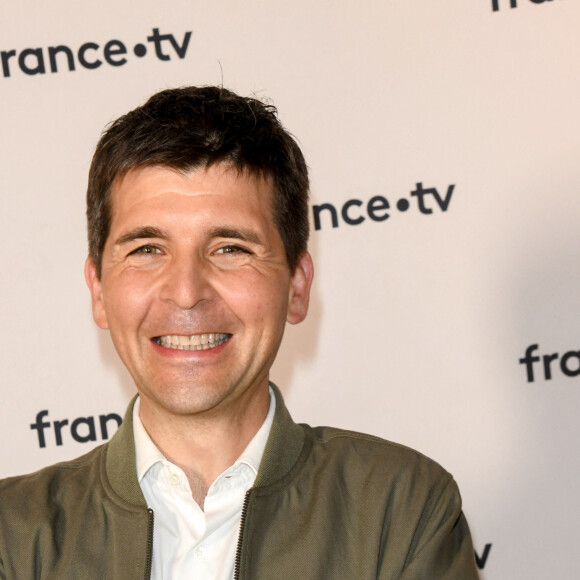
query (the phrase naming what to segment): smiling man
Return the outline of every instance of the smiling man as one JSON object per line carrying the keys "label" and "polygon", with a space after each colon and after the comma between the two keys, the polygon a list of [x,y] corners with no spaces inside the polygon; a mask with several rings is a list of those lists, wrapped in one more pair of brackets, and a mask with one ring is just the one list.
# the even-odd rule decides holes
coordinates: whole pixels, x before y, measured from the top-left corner
{"label": "smiling man", "polygon": [[308,251],[308,179],[306,165],[297,144],[278,121],[274,108],[218,87],[192,87],[161,92],[108,127],[97,147],[89,175],[88,198],[89,255],[85,269],[96,324],[109,331],[117,351],[133,378],[138,392],[113,440],[76,460],[0,482],[0,579],[120,579],[255,579],[260,580],[477,579],[474,555],[456,484],[440,466],[414,451],[368,435],[294,424],[269,376],[286,324],[300,323],[307,314],[313,267]]}

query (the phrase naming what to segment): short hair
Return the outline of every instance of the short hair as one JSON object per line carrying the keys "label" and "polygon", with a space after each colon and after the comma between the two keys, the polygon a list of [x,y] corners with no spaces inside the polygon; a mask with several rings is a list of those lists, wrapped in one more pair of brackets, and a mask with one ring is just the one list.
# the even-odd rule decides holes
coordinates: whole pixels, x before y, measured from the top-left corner
{"label": "short hair", "polygon": [[218,163],[224,163],[239,171],[272,181],[273,219],[284,245],[285,253],[290,270],[294,271],[301,255],[306,251],[309,233],[308,214],[309,179],[307,167],[302,153],[294,138],[282,125],[277,116],[277,109],[254,98],[242,97],[222,87],[204,86],[164,90],[152,96],[146,103],[121,117],[107,127],[97,145],[89,172],[87,195],[87,211],[89,254],[95,263],[97,275],[101,275],[102,254],[110,229],[111,217],[111,190],[115,183],[133,169],[154,166],[161,166],[183,172],[206,168]]}

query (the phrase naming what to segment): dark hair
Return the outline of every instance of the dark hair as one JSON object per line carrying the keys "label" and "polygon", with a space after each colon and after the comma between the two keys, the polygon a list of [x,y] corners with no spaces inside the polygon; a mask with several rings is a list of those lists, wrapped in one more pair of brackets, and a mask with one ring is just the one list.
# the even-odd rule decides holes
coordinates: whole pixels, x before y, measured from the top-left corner
{"label": "dark hair", "polygon": [[294,271],[300,257],[306,250],[309,232],[308,217],[308,171],[303,155],[294,138],[284,129],[277,116],[276,108],[253,98],[245,98],[221,87],[187,87],[162,91],[154,95],[143,105],[116,120],[107,128],[96,147],[89,173],[87,196],[87,211],[89,251],[100,277],[103,250],[110,230],[111,214],[111,190],[116,180],[121,179],[129,170],[150,166],[162,166],[181,171],[201,169],[217,163],[226,163],[241,172],[246,171],[252,175],[271,180],[273,192],[273,218],[282,239],[290,270]]}

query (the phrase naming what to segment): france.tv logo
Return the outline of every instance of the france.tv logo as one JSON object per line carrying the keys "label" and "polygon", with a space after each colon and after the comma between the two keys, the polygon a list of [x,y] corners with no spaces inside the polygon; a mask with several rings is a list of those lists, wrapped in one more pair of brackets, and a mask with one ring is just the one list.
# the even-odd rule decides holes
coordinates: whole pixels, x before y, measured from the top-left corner
{"label": "france.tv logo", "polygon": [[[98,68],[105,64],[115,67],[119,67],[125,65],[131,57],[130,47],[123,41],[117,39],[113,39],[101,45],[95,42],[85,42],[77,50],[63,44],[46,47],[26,48],[20,51],[15,49],[7,50],[0,50],[0,59],[3,77],[8,78],[18,71],[30,76],[67,71],[76,71],[78,65],[86,69],[93,70]],[[132,53],[139,58],[144,58],[150,51],[158,60],[167,61],[176,56],[180,59],[184,59],[187,53],[192,33],[191,31],[185,32],[182,39],[178,39],[171,33],[162,34],[159,28],[153,28],[151,35],[146,37],[146,43],[138,42],[132,48]]]}

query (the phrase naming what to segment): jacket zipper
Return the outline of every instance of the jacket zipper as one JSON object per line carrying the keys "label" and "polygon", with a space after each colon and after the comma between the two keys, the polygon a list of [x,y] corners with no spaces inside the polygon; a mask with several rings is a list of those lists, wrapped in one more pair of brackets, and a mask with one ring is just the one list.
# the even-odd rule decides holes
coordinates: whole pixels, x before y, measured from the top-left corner
{"label": "jacket zipper", "polygon": [[240,527],[236,552],[234,568],[234,580],[240,580],[241,558],[242,544],[249,500],[250,498],[250,490],[248,490],[245,495],[241,513]]}
{"label": "jacket zipper", "polygon": [[152,509],[148,507],[148,523],[147,546],[146,562],[145,571],[145,580],[150,580],[151,574],[152,563],[153,543],[153,535],[154,513]]}

